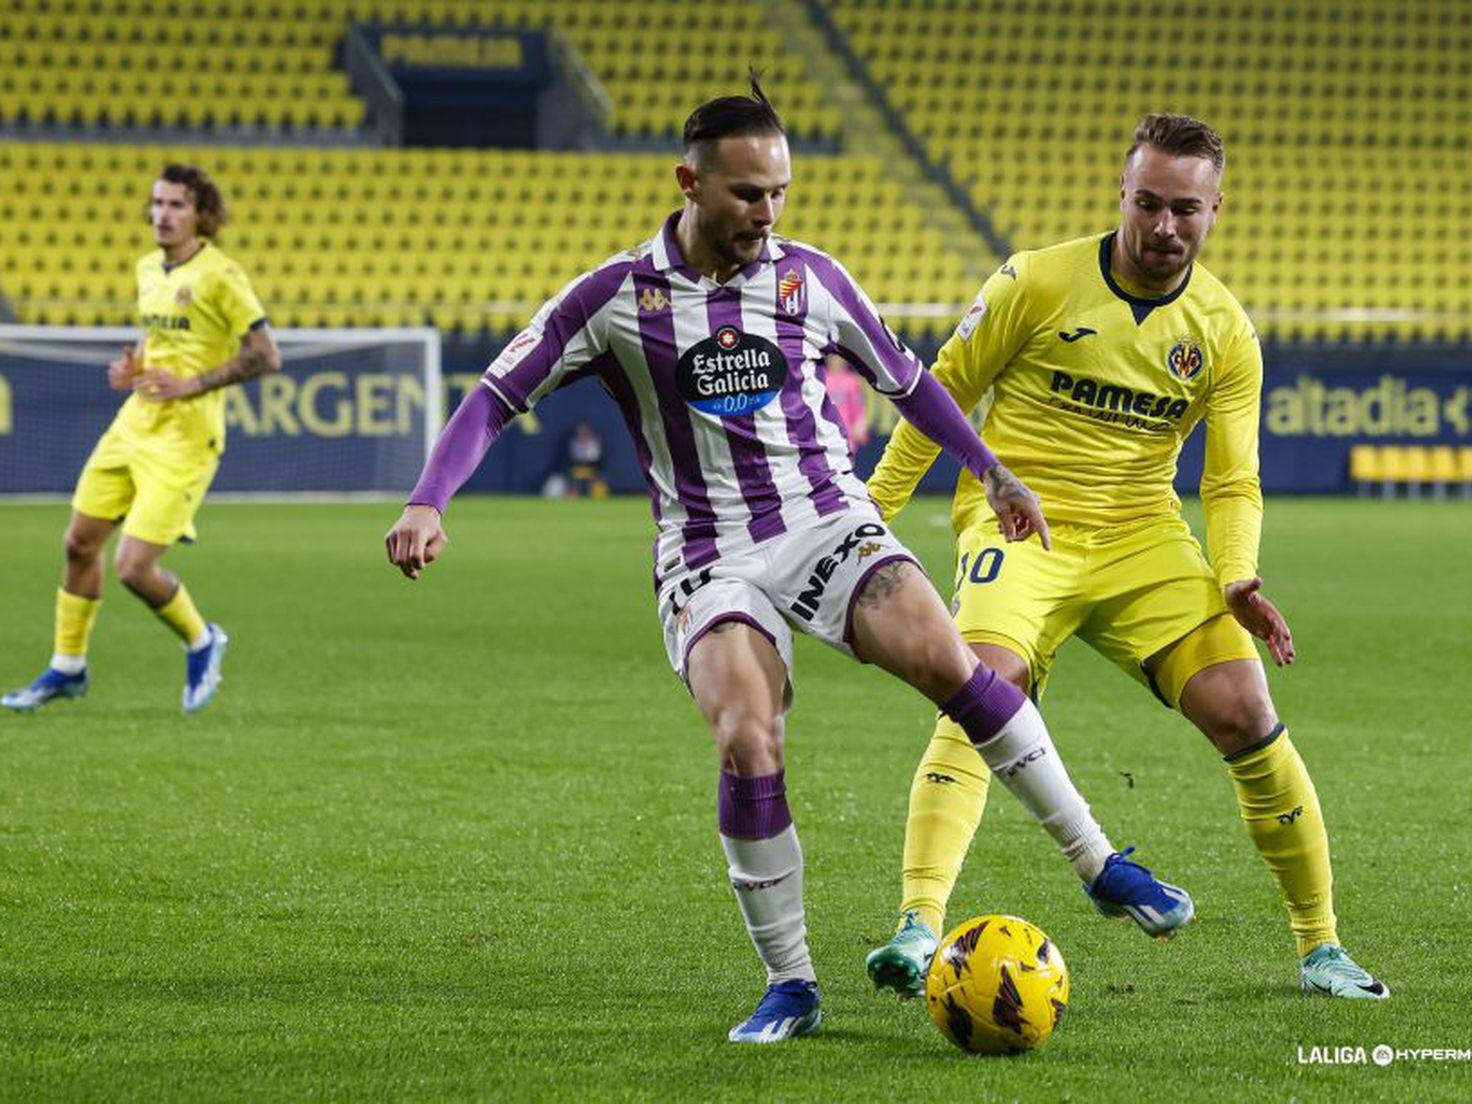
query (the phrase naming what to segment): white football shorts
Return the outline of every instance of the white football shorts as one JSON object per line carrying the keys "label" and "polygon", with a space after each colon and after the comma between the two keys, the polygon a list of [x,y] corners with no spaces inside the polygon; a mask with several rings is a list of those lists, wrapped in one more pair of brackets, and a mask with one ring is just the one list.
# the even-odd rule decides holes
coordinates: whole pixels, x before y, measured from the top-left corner
{"label": "white football shorts", "polygon": [[688,681],[687,666],[690,650],[706,633],[722,622],[736,621],[750,625],[773,643],[787,669],[791,697],[792,626],[852,656],[852,619],[855,603],[869,577],[881,567],[897,561],[918,562],[873,511],[849,511],[800,530],[791,531],[692,571],[683,569],[663,579],[657,595],[668,660],[681,679]]}

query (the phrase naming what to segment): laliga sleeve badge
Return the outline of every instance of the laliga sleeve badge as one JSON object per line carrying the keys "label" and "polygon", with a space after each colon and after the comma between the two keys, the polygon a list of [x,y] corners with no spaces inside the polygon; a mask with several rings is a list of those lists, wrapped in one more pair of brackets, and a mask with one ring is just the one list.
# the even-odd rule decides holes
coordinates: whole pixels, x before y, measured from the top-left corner
{"label": "laliga sleeve badge", "polygon": [[970,338],[987,312],[987,306],[982,293],[980,291],[964,314],[957,327],[956,333],[964,341]]}

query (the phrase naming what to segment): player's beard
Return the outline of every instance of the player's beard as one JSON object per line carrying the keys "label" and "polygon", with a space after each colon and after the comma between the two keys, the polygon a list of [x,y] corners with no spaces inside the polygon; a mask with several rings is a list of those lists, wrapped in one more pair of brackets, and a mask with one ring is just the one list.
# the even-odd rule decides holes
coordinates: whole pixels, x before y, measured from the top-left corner
{"label": "player's beard", "polygon": [[[751,262],[759,253],[763,238],[752,241],[741,239],[739,231],[707,238],[707,244],[723,266],[742,268]],[[745,254],[740,250],[743,245],[757,247],[751,253]]]}
{"label": "player's beard", "polygon": [[1141,242],[1135,261],[1141,272],[1154,281],[1163,282],[1171,280],[1180,275],[1192,259],[1193,251],[1182,243],[1177,251],[1165,251],[1147,242]]}

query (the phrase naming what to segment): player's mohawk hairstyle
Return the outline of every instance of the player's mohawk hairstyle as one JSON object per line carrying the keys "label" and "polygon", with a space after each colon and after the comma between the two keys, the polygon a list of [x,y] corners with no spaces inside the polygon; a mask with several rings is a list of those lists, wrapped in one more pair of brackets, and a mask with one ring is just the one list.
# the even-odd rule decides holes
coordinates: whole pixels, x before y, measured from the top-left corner
{"label": "player's mohawk hairstyle", "polygon": [[696,108],[684,123],[683,144],[687,152],[696,151],[702,155],[708,152],[719,139],[730,136],[785,134],[785,129],[774,107],[760,85],[760,71],[748,68],[750,94],[745,96],[727,96],[710,100]]}
{"label": "player's mohawk hairstyle", "polygon": [[1141,146],[1148,145],[1176,157],[1193,156],[1209,160],[1220,173],[1225,167],[1224,144],[1219,134],[1206,123],[1186,115],[1163,113],[1146,115],[1135,128],[1132,144],[1125,157],[1126,163]]}
{"label": "player's mohawk hairstyle", "polygon": [[184,185],[189,191],[198,215],[197,230],[201,237],[216,239],[227,218],[227,209],[222,191],[205,170],[195,165],[176,163],[165,165],[158,178],[170,183]]}

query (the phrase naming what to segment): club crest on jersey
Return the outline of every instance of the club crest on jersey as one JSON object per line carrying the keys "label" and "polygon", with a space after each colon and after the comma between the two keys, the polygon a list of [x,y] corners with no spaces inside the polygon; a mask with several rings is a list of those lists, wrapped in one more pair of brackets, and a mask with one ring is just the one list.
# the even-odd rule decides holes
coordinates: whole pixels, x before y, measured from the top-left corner
{"label": "club crest on jersey", "polygon": [[964,341],[970,338],[987,312],[987,305],[982,294],[979,292],[964,314],[957,327],[957,335]]}
{"label": "club crest on jersey", "polygon": [[1188,338],[1181,338],[1172,347],[1166,357],[1166,365],[1171,374],[1178,379],[1187,382],[1194,380],[1200,373],[1204,365],[1204,356],[1200,347]]}
{"label": "club crest on jersey", "polygon": [[191,288],[187,286],[181,286],[175,291],[174,300],[177,305],[182,308],[187,308],[192,301],[193,297]]}
{"label": "club crest on jersey", "polygon": [[638,308],[641,313],[656,313],[668,309],[671,300],[660,290],[655,288],[645,288],[638,299]]}
{"label": "club crest on jersey", "polygon": [[677,386],[684,400],[697,410],[725,418],[741,416],[767,405],[780,391],[788,375],[788,364],[780,349],[771,341],[728,325],[720,328],[714,335],[691,346],[679,359],[676,375]]}
{"label": "club crest on jersey", "polygon": [[777,288],[778,307],[784,313],[790,315],[801,314],[804,308],[805,286],[802,275],[792,270],[782,277]]}

